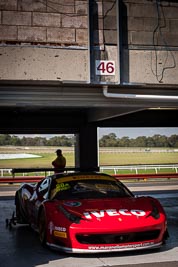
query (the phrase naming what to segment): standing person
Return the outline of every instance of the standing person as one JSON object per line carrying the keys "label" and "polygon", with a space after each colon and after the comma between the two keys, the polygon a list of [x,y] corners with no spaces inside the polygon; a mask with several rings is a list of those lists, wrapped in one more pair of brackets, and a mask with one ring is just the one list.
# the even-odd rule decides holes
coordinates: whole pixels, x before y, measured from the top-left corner
{"label": "standing person", "polygon": [[53,167],[57,169],[64,169],[66,165],[66,158],[63,156],[62,151],[63,150],[60,149],[56,150],[56,152],[57,156],[55,160],[53,161],[52,162]]}

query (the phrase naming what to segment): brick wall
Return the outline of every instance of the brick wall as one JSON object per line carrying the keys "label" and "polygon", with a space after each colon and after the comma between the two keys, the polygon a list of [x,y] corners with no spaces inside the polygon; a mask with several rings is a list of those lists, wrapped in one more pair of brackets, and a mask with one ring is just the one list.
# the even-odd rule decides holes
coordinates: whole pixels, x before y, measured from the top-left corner
{"label": "brick wall", "polygon": [[88,7],[87,0],[55,0],[51,1],[45,0],[0,0],[0,43],[23,43],[44,44],[67,45],[88,46]]}
{"label": "brick wall", "polygon": [[[178,23],[178,2],[174,1],[160,1],[152,0],[154,1],[144,0],[123,0],[127,10],[123,16],[124,21],[127,26],[128,34],[127,39],[124,40],[124,45],[128,44],[129,45],[142,45],[149,46],[153,45],[160,46],[165,46],[165,42],[170,46],[178,47],[178,33],[177,29]],[[153,38],[155,38],[156,43],[154,43]]]}
{"label": "brick wall", "polygon": [[[70,60],[71,70],[75,69],[77,72],[76,64],[80,64],[83,57],[82,71],[76,73],[71,76],[70,80],[88,80],[89,66],[89,54],[88,56],[89,34],[88,24],[89,18],[89,8],[93,8],[93,14],[91,18],[93,27],[91,32],[92,40],[90,64],[93,72],[92,78],[94,82],[119,82],[121,73],[121,82],[152,83],[162,82],[167,83],[178,83],[177,71],[178,49],[178,2],[174,0],[161,1],[151,0],[94,0],[90,1],[84,0],[0,0],[0,44],[11,44],[16,45],[16,51],[19,44],[26,44],[35,46],[39,44],[51,49],[55,49],[56,47],[67,48],[67,55],[69,59],[73,58],[73,48],[78,49],[79,59],[75,64]],[[23,75],[18,71],[12,76],[11,67],[14,63],[16,70],[23,60],[29,61],[29,56],[26,49],[21,50],[17,59],[8,46],[4,50],[4,46],[0,45],[1,55],[7,63],[5,70],[2,60],[0,66],[1,75],[0,79],[8,79],[8,77],[16,79],[22,79],[28,77]],[[104,76],[100,77],[95,74],[95,60],[102,60],[114,60],[116,64],[116,76]],[[66,54],[62,51],[58,51],[57,59],[61,80],[69,79],[69,65],[66,61]],[[41,74],[37,75],[32,74],[30,70],[38,69],[36,58],[36,52],[31,48],[30,56],[33,60],[30,66],[26,66],[25,73],[29,73],[28,79],[45,79]],[[53,70],[56,65],[55,51],[53,51],[54,60],[51,60],[51,51],[44,50],[49,57],[46,67],[46,72],[52,75],[48,79],[58,79]],[[117,3],[119,3],[120,12],[119,16],[120,22],[120,43],[118,43],[117,28]],[[121,53],[118,54],[120,47],[121,44]],[[121,55],[121,61],[117,60]],[[39,58],[38,62],[43,64]]]}
{"label": "brick wall", "polygon": [[[34,43],[51,44],[88,46],[88,1],[86,0],[24,0],[0,0],[0,43],[12,42],[17,43]],[[178,23],[178,3],[175,1],[160,1],[159,14],[157,9],[156,0],[151,1],[147,0],[123,0],[123,6],[125,6],[125,12],[122,12],[122,26],[124,34],[123,45],[144,45],[149,46],[153,45],[153,34],[158,24],[158,17],[161,30],[168,45],[173,46],[178,46],[178,33],[177,29]],[[117,45],[117,25],[116,0],[96,0],[89,3],[96,6],[93,19],[94,27],[94,45],[112,44]],[[164,45],[164,41],[157,29],[156,35],[157,45]]]}
{"label": "brick wall", "polygon": [[157,83],[174,84],[178,83],[178,78],[176,74],[178,70],[177,64],[178,58],[178,33],[177,29],[178,25],[178,2],[173,0],[166,1],[150,0],[123,0],[121,19],[122,37],[122,70],[123,68],[122,77],[122,81],[133,83]]}

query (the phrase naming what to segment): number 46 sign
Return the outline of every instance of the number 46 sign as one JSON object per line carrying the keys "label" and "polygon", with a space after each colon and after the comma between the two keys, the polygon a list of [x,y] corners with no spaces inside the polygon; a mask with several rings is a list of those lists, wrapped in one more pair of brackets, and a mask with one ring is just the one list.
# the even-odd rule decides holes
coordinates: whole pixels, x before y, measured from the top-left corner
{"label": "number 46 sign", "polygon": [[97,75],[115,75],[115,61],[100,60],[96,60],[95,63],[96,76]]}

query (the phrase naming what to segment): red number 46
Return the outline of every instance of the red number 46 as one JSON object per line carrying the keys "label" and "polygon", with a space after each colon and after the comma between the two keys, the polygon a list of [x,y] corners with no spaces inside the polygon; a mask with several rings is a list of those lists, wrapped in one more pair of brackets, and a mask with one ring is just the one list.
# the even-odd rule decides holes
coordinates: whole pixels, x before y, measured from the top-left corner
{"label": "red number 46", "polygon": [[96,75],[115,75],[115,62],[113,61],[104,61],[104,60],[102,61],[96,60]]}

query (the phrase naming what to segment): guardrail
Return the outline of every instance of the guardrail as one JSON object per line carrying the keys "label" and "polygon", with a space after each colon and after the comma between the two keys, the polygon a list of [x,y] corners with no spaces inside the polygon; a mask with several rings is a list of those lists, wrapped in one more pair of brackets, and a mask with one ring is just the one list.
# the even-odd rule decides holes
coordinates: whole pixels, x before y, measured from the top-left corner
{"label": "guardrail", "polygon": [[[161,173],[163,174],[127,174],[123,175],[119,174],[113,175],[115,177],[120,180],[142,180],[146,181],[148,179],[159,179],[157,178],[164,179],[170,179],[177,178],[178,180],[178,173],[172,174],[174,173],[169,173],[165,174]],[[44,176],[20,176],[16,177],[9,177],[3,178],[5,177],[0,177],[0,183],[7,183],[11,184],[16,183],[33,183],[38,182],[44,178],[46,177]]]}
{"label": "guardrail", "polygon": [[178,172],[178,164],[161,164],[156,165],[150,164],[148,165],[142,164],[138,165],[134,165],[122,166],[100,166],[100,171],[103,172],[107,170],[113,170],[113,171],[115,175],[117,174],[119,170],[126,170],[135,171],[136,174],[138,174],[138,171],[141,170],[149,170],[153,169],[155,172],[157,174],[159,170],[164,169],[173,169],[177,174]]}
{"label": "guardrail", "polygon": [[124,174],[120,174],[112,175],[115,177],[119,179],[120,180],[124,180],[135,179],[139,180],[144,179],[142,180],[153,179],[159,179],[157,178],[164,179],[168,179],[177,178],[178,180],[178,173],[162,173],[158,174],[128,174],[122,175]]}
{"label": "guardrail", "polygon": [[[51,171],[53,174],[59,172],[64,172],[83,171],[99,171],[99,168],[92,168],[88,169],[68,167],[68,168],[61,169],[55,168],[17,168],[11,169],[11,172],[12,176],[0,177],[0,183],[21,183],[28,182],[32,183],[34,182],[38,182],[42,179],[47,176],[47,171],[49,176]],[[44,175],[32,175],[28,176],[24,174],[28,173],[42,173],[43,171]],[[16,174],[20,174],[18,173],[22,173],[22,176],[15,176]]]}
{"label": "guardrail", "polygon": [[[125,170],[134,171],[136,175],[137,174],[139,173],[139,170],[154,170],[156,174],[161,170],[167,169],[174,170],[177,174],[178,172],[178,164],[141,164],[137,165],[122,165],[118,166],[113,165],[107,166],[101,166],[97,168],[94,169],[97,170],[101,170],[99,171],[104,172],[107,170],[112,170],[115,175],[118,174],[119,171]],[[4,177],[4,174],[11,174],[15,175],[17,173],[22,173],[23,176],[25,176],[27,172],[35,172],[39,174],[40,176],[42,171],[46,177],[48,171],[48,175],[49,175],[57,169],[51,168],[22,168],[6,169],[2,169],[1,167],[0,171],[1,173],[1,177]],[[67,167],[69,168],[65,168],[66,171],[81,170],[81,168]]]}
{"label": "guardrail", "polygon": [[0,182],[1,184],[6,183],[12,184],[15,183],[34,183],[38,182],[44,178],[46,176],[19,176],[17,177],[0,177]]}
{"label": "guardrail", "polygon": [[[38,182],[45,177],[47,172],[52,171],[54,174],[54,171],[61,171],[61,169],[45,168],[32,168],[28,169],[24,168],[18,169],[20,168],[15,168],[17,169],[12,169],[12,176],[4,177],[0,177],[0,183],[19,183],[30,182],[28,183]],[[174,173],[170,173],[142,174],[114,174],[113,176],[120,180],[134,180],[132,179],[138,180],[157,179],[159,178],[166,179],[178,178],[178,172]],[[24,173],[31,172],[38,172],[36,171],[41,172],[43,171],[46,174],[38,176],[36,175],[25,176]],[[77,171],[82,170],[79,168],[64,168],[66,169],[62,169],[62,171],[66,172]],[[96,168],[91,170],[84,169],[83,171],[97,171],[100,169]],[[23,176],[16,176],[14,175],[18,173],[23,173]]]}

